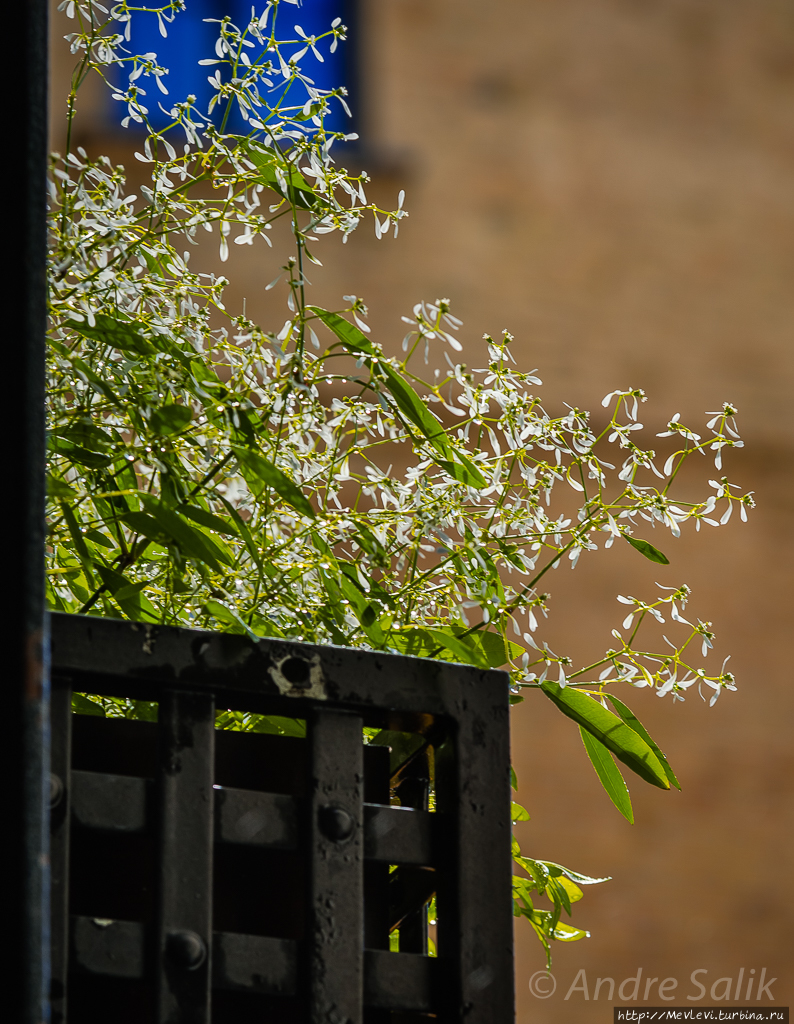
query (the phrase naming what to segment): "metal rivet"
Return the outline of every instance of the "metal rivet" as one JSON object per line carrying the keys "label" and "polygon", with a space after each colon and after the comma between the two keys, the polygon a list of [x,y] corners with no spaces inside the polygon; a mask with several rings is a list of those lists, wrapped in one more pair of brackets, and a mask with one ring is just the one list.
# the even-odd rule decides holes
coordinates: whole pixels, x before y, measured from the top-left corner
{"label": "metal rivet", "polygon": [[49,805],[51,810],[56,808],[60,803],[64,794],[64,786],[62,781],[58,775],[51,773],[50,778]]}
{"label": "metal rivet", "polygon": [[350,814],[341,808],[337,807],[322,807],[319,812],[319,819],[320,827],[325,836],[335,842],[343,842],[352,835],[354,828],[354,821]]}
{"label": "metal rivet", "polygon": [[180,930],[168,933],[166,941],[166,953],[170,961],[176,966],[189,970],[197,970],[204,962],[207,955],[206,945],[199,935],[192,931],[186,930]]}

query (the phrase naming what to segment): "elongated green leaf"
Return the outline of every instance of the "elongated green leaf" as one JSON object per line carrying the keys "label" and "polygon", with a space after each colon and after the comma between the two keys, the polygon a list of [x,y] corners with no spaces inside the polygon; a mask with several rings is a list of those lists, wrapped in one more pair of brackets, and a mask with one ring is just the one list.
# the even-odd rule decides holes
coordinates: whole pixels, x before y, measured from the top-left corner
{"label": "elongated green leaf", "polygon": [[157,621],[158,617],[155,609],[145,596],[140,592],[146,587],[146,581],[133,583],[121,574],[108,567],[97,564],[95,568],[107,590],[111,593],[126,616],[137,621]]}
{"label": "elongated green leaf", "polygon": [[62,501],[61,508],[76,552],[82,563],[85,570],[88,574],[91,561],[91,556],[84,539],[80,525],[72,509],[67,503]]}
{"label": "elongated green leaf", "polygon": [[[438,462],[456,479],[468,486],[485,487],[485,481],[478,469],[467,457],[453,448],[450,444],[444,427],[432,414],[413,388],[394,368],[384,361],[379,366],[386,379],[390,393],[402,415],[412,423],[434,447],[440,456]],[[372,344],[358,328],[339,315],[311,305],[309,309],[339,338],[348,350],[358,354],[372,356],[377,354]]]}
{"label": "elongated green leaf", "polygon": [[346,571],[349,567],[340,563],[341,571],[337,579],[338,585],[344,597],[349,603],[356,617],[370,640],[377,646],[382,646],[386,641],[386,635],[378,622],[378,611],[363,592],[355,576],[355,570],[354,566],[349,566],[350,572]]}
{"label": "elongated green leaf", "polygon": [[587,730],[633,771],[646,781],[659,788],[670,789],[670,784],[662,766],[651,747],[632,729],[592,697],[570,686],[562,687],[556,683],[547,681],[542,684],[541,689],[563,714],[571,718]]}
{"label": "elongated green leaf", "polygon": [[553,928],[552,935],[555,940],[566,942],[576,941],[590,936],[589,932],[561,922],[558,922]]}
{"label": "elongated green leaf", "polygon": [[167,508],[154,497],[147,495],[141,498],[147,510],[153,517],[160,528],[178,544],[185,554],[203,561],[217,571],[221,571],[220,562],[233,565],[233,559],[220,543],[197,529],[175,512]]}
{"label": "elongated green leaf", "polygon": [[120,518],[125,524],[136,533],[140,534],[150,540],[158,542],[162,541],[168,537],[168,534],[152,516],[146,513],[137,511],[123,513]]}
{"label": "elongated green leaf", "polygon": [[48,474],[46,487],[48,496],[52,498],[74,498],[75,492],[63,479],[56,477],[52,474]]}
{"label": "elongated green leaf", "polygon": [[297,511],[310,518],[315,518],[315,512],[307,498],[292,480],[276,466],[263,456],[249,449],[235,447],[234,450],[246,478],[250,474],[261,484],[272,488]]}
{"label": "elongated green leaf", "polygon": [[455,451],[456,462],[446,459],[437,459],[438,464],[443,468],[457,481],[467,486],[475,488],[481,488],[485,486],[485,481],[482,475],[472,462],[459,453]]}
{"label": "elongated green leaf", "polygon": [[113,460],[111,456],[93,451],[60,437],[51,436],[48,443],[49,448],[73,462],[95,469],[107,467]]}
{"label": "elongated green leaf", "polygon": [[611,880],[611,876],[599,877],[591,877],[575,871],[555,862],[543,861],[542,863],[550,869],[555,868],[568,878],[579,885],[596,884]]}
{"label": "elongated green leaf", "polygon": [[313,191],[311,185],[295,167],[281,168],[283,175],[288,187],[287,194],[278,180],[275,169],[276,155],[272,150],[264,149],[244,140],[240,145],[246,156],[256,167],[260,180],[283,197],[287,198],[296,205],[304,209],[312,209],[319,198]]}
{"label": "elongated green leaf", "polygon": [[150,427],[157,435],[168,436],[179,433],[186,429],[192,419],[192,412],[190,408],[183,405],[174,404],[163,406],[153,411],[150,418]]}
{"label": "elongated green leaf", "polygon": [[306,308],[318,317],[343,343],[348,350],[372,356],[377,354],[371,342],[361,330],[338,314],[326,310],[320,307],[310,305]]}
{"label": "elongated green leaf", "polygon": [[92,424],[83,422],[77,422],[66,428],[54,431],[51,436],[60,437],[96,452],[103,452],[114,444],[115,438],[106,431]]}
{"label": "elongated green leaf", "polygon": [[587,730],[580,726],[580,732],[585,749],[605,790],[615,806],[628,821],[633,824],[634,819],[629,792],[625,782],[608,749]]}
{"label": "elongated green leaf", "polygon": [[486,653],[481,646],[474,641],[473,636],[459,638],[448,629],[426,629],[425,632],[440,646],[444,647],[455,655],[456,659],[462,663],[481,668],[487,668],[491,667],[489,660]]}
{"label": "elongated green leaf", "polygon": [[237,614],[215,599],[206,600],[204,607],[205,611],[216,619],[226,624],[228,632],[243,634],[248,634],[250,631],[246,625]]}
{"label": "elongated green leaf", "polygon": [[207,528],[228,536],[238,536],[239,532],[235,524],[223,519],[216,515],[200,507],[186,504],[178,505],[178,512],[195,522]]}
{"label": "elongated green leaf", "polygon": [[140,356],[152,355],[156,350],[153,345],[140,334],[131,323],[119,320],[106,314],[95,314],[95,326],[91,326],[86,322],[80,322],[73,320],[67,321],[66,326],[85,337],[116,348],[124,352]]}
{"label": "elongated green leaf", "polygon": [[678,789],[682,789],[675,775],[664,754],[633,713],[624,703],[612,695],[607,693],[608,699],[615,709],[620,718],[642,738],[655,753],[661,764],[670,783]]}
{"label": "elongated green leaf", "polygon": [[629,544],[651,561],[664,565],[670,564],[668,558],[660,551],[648,542],[644,540],[628,536],[624,534],[625,539],[629,542]]}
{"label": "elongated green leaf", "polygon": [[84,694],[78,693],[73,693],[72,696],[71,708],[73,712],[79,714],[102,717],[106,717],[104,708],[98,703],[87,698]]}

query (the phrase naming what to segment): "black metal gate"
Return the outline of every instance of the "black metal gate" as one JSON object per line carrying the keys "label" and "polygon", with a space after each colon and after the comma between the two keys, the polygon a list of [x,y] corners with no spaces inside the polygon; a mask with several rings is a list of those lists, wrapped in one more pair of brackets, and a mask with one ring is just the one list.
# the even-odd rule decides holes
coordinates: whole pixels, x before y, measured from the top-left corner
{"label": "black metal gate", "polygon": [[[200,1024],[255,1021],[355,1024],[410,1021],[423,1015],[475,1024],[509,1024],[513,1019],[513,988],[507,675],[408,657],[59,614],[52,616],[52,820],[53,1024],[84,1024],[111,1018],[115,1024]],[[157,722],[72,715],[73,691],[158,702]],[[216,707],[306,720],[306,738],[216,730]],[[436,895],[435,956],[428,955],[427,902]],[[373,742],[364,743],[364,728],[385,730]]]}

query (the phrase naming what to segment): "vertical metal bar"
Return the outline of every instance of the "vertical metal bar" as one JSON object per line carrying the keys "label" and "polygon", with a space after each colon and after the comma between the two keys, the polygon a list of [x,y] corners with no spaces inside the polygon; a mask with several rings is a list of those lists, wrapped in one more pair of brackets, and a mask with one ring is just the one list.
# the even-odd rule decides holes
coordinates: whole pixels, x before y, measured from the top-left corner
{"label": "vertical metal bar", "polygon": [[214,742],[214,698],[201,693],[166,691],[159,703],[160,764],[159,769],[160,804],[158,922],[158,936],[155,965],[158,988],[158,1024],[209,1024],[211,967]]}
{"label": "vertical metal bar", "polygon": [[38,1024],[46,1016],[46,982],[49,976],[48,837],[49,755],[44,589],[44,354],[46,319],[47,19],[47,0],[28,0],[4,8],[4,29],[14,41],[17,69],[13,101],[6,130],[15,141],[13,157],[4,160],[2,194],[10,198],[3,211],[3,228],[9,247],[1,282],[4,337],[3,371],[11,385],[4,392],[4,419],[13,432],[3,450],[3,479],[14,487],[4,504],[5,536],[11,540],[4,549],[4,738],[0,748],[0,775],[4,784],[5,874],[3,928],[10,940],[4,958],[3,1016],[11,1021]]}
{"label": "vertical metal bar", "polygon": [[51,946],[50,994],[51,1024],[62,1024],[66,1020],[68,955],[69,897],[69,861],[71,804],[71,688],[67,683],[55,684],[51,696],[51,779],[50,804]]}
{"label": "vertical metal bar", "polygon": [[48,703],[42,651],[44,632],[44,341],[46,326],[46,212],[47,6],[45,0],[32,0],[5,10],[4,24],[15,41],[19,73],[16,79],[11,131],[17,141],[14,159],[3,162],[3,194],[14,197],[4,214],[4,229],[15,247],[2,276],[2,304],[6,337],[15,339],[4,355],[4,370],[15,385],[7,390],[4,410],[9,424],[14,424],[14,441],[4,449],[4,477],[14,481],[14,497],[5,507],[6,533],[14,539],[5,552],[5,597],[3,615],[5,638],[4,665],[8,678],[4,741],[0,748],[0,768],[5,787],[4,818],[8,840],[5,851],[9,882],[4,903],[4,930],[15,939],[9,945],[3,967],[9,980],[3,999],[4,1014],[15,1021],[33,1024],[44,1019],[48,968],[47,848],[48,830],[45,782],[48,778]]}
{"label": "vertical metal bar", "polygon": [[513,935],[511,888],[508,676],[504,675],[501,695],[485,698],[468,678],[461,679],[460,705],[463,709],[456,732],[436,751],[436,792],[440,809],[457,815],[456,827],[447,834],[438,895],[439,958],[444,960],[451,999],[445,1001],[453,1019],[466,1019],[467,1024],[486,1024],[514,1020]]}
{"label": "vertical metal bar", "polygon": [[364,919],[363,910],[363,751],[362,718],[340,711],[324,710],[316,713],[310,721],[311,785],[309,805],[310,867],[310,919],[309,924],[310,1018],[313,1024],[362,1024]]}

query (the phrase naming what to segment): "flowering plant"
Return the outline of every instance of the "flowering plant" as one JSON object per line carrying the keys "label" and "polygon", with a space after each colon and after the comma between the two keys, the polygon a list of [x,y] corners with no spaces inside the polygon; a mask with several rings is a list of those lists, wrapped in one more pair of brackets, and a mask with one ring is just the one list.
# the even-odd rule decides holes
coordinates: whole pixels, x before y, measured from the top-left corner
{"label": "flowering plant", "polygon": [[[310,303],[307,273],[319,235],[340,231],[344,239],[369,217],[379,238],[399,233],[404,194],[390,211],[366,200],[367,176],[340,169],[331,153],[354,136],[325,128],[333,103],[346,107],[343,89],[318,89],[301,63],[346,38],[339,18],[320,36],[281,36],[284,0],[271,0],[243,26],[221,19],[210,81],[215,93],[204,111],[193,96],[172,103],[155,53],[137,54],[128,46],[133,12],[156,11],[163,34],[183,3],[136,9],[123,0],[107,11],[97,0],[63,0],[76,29],[67,38],[79,60],[68,102],[69,141],[78,90],[91,70],[103,77],[125,109],[123,124],[138,129],[138,160],[151,167],[151,184],[127,196],[124,169],[79,148],[53,157],[51,186],[50,499],[49,600],[55,609],[379,649],[509,670],[514,702],[537,690],[577,723],[594,768],[617,808],[632,821],[629,793],[612,755],[657,788],[679,785],[662,752],[615,690],[636,687],[681,700],[693,684],[713,704],[723,689],[736,689],[731,673],[694,665],[690,652],[712,646],[711,624],[683,617],[690,590],[683,585],[648,600],[620,596],[628,611],[611,649],[578,667],[541,640],[549,595],[539,588],[549,571],[598,549],[626,543],[651,562],[667,564],[666,555],[646,538],[651,527],[678,536],[686,523],[724,525],[737,506],[743,519],[754,501],[721,476],[703,496],[685,499],[672,494],[684,462],[710,451],[720,472],[724,447],[741,447],[731,404],[710,415],[704,436],[673,418],[659,437],[674,439],[674,449],[660,470],[654,452],[638,445],[640,389],[615,390],[603,400],[609,421],[598,427],[577,407],[552,416],[538,399],[539,377],[515,368],[509,332],[487,340],[487,366],[470,372],[459,360],[461,325],[446,298],[413,306],[399,356],[372,339],[364,301],[351,295],[334,311]],[[266,274],[285,297],[284,324],[268,330],[223,304],[226,277],[192,268],[191,251],[203,231],[217,236],[220,260],[227,261],[230,244],[272,246],[271,227],[281,219],[290,223],[293,251]],[[578,939],[586,933],[559,920],[592,879],[547,861],[523,857],[516,846],[515,908],[529,919],[548,951],[550,939]],[[666,615],[683,630],[661,653],[639,643],[641,625]],[[259,717],[226,715],[222,724],[240,729],[284,729]],[[149,117],[152,91],[170,123],[157,130]],[[243,135],[227,130],[235,108],[248,129]],[[135,707],[106,701],[108,713],[135,714]],[[532,894],[547,894],[554,909],[537,910]],[[514,803],[516,821],[529,816]]]}

